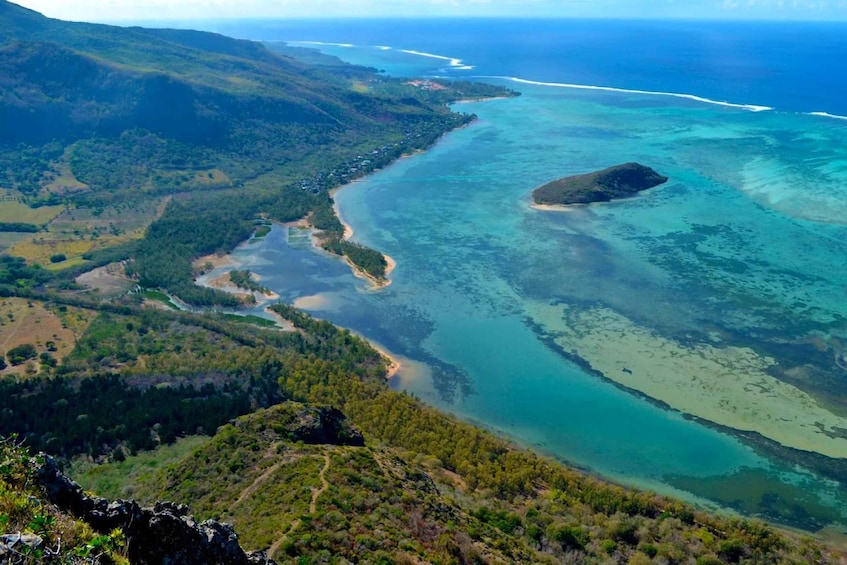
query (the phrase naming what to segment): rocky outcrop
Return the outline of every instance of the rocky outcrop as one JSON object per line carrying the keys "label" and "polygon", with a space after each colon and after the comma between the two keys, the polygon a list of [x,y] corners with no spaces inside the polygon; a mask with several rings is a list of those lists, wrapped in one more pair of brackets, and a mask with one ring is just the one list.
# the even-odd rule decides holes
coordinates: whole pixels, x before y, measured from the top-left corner
{"label": "rocky outcrop", "polygon": [[309,405],[290,401],[281,403],[264,410],[239,418],[232,423],[236,428],[252,437],[260,438],[269,442],[281,441],[294,443],[299,442],[316,445],[365,446],[363,434],[354,427],[340,410],[331,407]]}
{"label": "rocky outcrop", "polygon": [[262,552],[247,553],[240,547],[236,533],[230,525],[209,520],[198,524],[189,514],[186,506],[163,502],[157,503],[153,508],[143,508],[137,502],[120,500],[114,501],[86,495],[80,486],[62,473],[53,459],[42,454],[44,461],[37,474],[37,481],[44,489],[51,503],[91,525],[94,530],[105,533],[121,527],[127,540],[127,549],[130,562],[139,565],[168,563],[172,565],[195,564],[269,565],[275,563]]}
{"label": "rocky outcrop", "polygon": [[591,173],[567,177],[550,182],[533,191],[532,196],[535,204],[553,205],[582,204],[596,202],[605,202],[615,199],[628,197],[666,182],[668,178],[661,175],[651,168],[637,163],[626,163]]}
{"label": "rocky outcrop", "polygon": [[364,446],[365,442],[362,433],[351,425],[344,414],[339,409],[325,407],[304,406],[302,410],[298,412],[297,417],[288,427],[294,441],[302,441],[308,444],[323,444],[357,446]]}

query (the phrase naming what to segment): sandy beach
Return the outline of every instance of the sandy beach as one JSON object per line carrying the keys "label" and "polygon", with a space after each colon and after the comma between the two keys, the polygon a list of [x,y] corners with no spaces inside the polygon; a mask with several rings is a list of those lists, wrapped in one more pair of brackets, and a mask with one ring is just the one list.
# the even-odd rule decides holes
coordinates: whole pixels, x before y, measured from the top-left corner
{"label": "sandy beach", "polygon": [[[202,274],[195,280],[195,284],[224,291],[246,301],[252,296],[259,304],[266,302],[279,300],[280,296],[276,293],[269,290],[265,293],[247,290],[236,286],[231,280],[229,271],[241,268],[241,263],[230,254],[222,255],[213,254],[199,258],[193,262],[194,268],[200,272],[209,271],[208,266],[212,265],[212,270],[225,268],[226,272],[212,278],[207,274]],[[252,279],[258,282],[261,277],[251,272]]]}
{"label": "sandy beach", "polygon": [[679,411],[734,429],[755,432],[786,447],[815,452],[834,458],[847,458],[847,440],[840,435],[847,427],[847,419],[836,415],[821,406],[804,391],[771,376],[765,371],[776,362],[748,348],[707,344],[685,345],[655,334],[610,309],[598,308],[584,310],[562,305],[555,306],[539,303],[532,306],[530,314],[554,339],[563,350],[582,359],[608,379],[660,401]]}
{"label": "sandy beach", "polygon": [[[350,225],[344,220],[341,214],[337,202],[333,201],[333,209],[337,217],[344,228],[344,232],[343,239],[348,240],[354,235],[354,231]],[[334,196],[335,193],[342,188],[343,188],[349,185],[343,185],[343,186],[333,190],[330,196]]]}
{"label": "sandy beach", "polygon": [[264,308],[264,312],[270,315],[275,321],[278,327],[283,331],[296,331],[295,326],[288,320],[284,318],[274,311],[269,307]]}
{"label": "sandy beach", "polygon": [[390,379],[394,377],[402,367],[402,364],[393,356],[382,347],[369,340],[365,340],[370,344],[372,348],[376,350],[388,363],[386,375],[386,379]]}
{"label": "sandy beach", "polygon": [[[229,271],[219,276],[205,281],[198,284],[209,287],[219,289],[242,298],[252,296],[258,301],[279,300],[280,296],[276,293],[272,291],[264,292],[252,291],[236,286],[231,280]],[[252,277],[255,282],[260,279],[254,275]]]}
{"label": "sandy beach", "polygon": [[234,268],[238,266],[231,254],[222,255],[212,254],[201,257],[193,261],[192,265],[195,270],[200,272],[219,268],[232,266]]}

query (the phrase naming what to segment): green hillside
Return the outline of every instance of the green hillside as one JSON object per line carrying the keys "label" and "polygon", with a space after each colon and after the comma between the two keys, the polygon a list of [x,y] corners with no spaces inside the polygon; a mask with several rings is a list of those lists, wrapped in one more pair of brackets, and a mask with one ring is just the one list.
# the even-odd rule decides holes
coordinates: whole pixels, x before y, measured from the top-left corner
{"label": "green hillside", "polygon": [[[76,461],[78,481],[108,498],[132,496],[147,504],[164,499],[187,504],[198,518],[232,522],[245,550],[269,549],[279,562],[363,561],[456,563],[467,562],[649,562],[652,557],[662,562],[835,563],[841,557],[809,538],[788,535],[758,521],[711,516],[673,500],[604,483],[525,450],[428,407],[412,397],[389,390],[385,384],[385,361],[360,338],[282,305],[278,310],[298,326],[298,332],[281,332],[173,312],[100,307],[68,357],[57,368],[43,363],[37,374],[18,381],[6,380],[0,398],[0,428],[33,446]],[[188,450],[167,445],[197,432],[214,435],[209,441],[190,440]],[[71,306],[53,306],[57,315],[72,315]],[[349,425],[339,412],[314,406],[334,406],[349,418]]]}
{"label": "green hillside", "polygon": [[[328,58],[202,32],[115,27],[55,21],[0,0],[0,222],[35,225],[5,241],[0,265],[0,431],[0,534],[22,531],[35,546],[0,555],[3,562],[116,562],[158,550],[135,516],[166,517],[195,538],[167,538],[170,549],[188,556],[197,536],[218,532],[247,549],[268,550],[279,562],[521,563],[836,563],[844,556],[816,541],[752,520],[711,516],[678,501],[605,483],[446,415],[386,386],[387,361],[362,338],[279,303],[273,310],[291,323],[269,328],[266,320],[151,308],[144,298],[174,295],[195,306],[240,306],[232,295],[194,285],[194,258],[231,249],[272,220],[308,219],[322,234],[324,248],[349,257],[378,281],[385,265],[379,252],[344,241],[329,190],[435,142],[444,133],[475,118],[448,110],[451,99],[514,94],[486,84],[444,83],[444,90],[427,90]],[[68,504],[43,481],[48,470],[59,483],[49,459],[28,456],[27,450],[47,452],[89,488],[109,497],[185,503],[199,517],[233,521],[238,541],[224,527],[198,525],[181,506],[158,504],[152,509],[100,499]],[[113,292],[87,292],[75,279],[82,273],[117,285]]]}
{"label": "green hillside", "polygon": [[[253,220],[259,216],[286,222],[310,215],[330,252],[345,255],[377,279],[383,275],[384,264],[341,239],[343,231],[332,210],[328,190],[387,164],[403,154],[428,147],[444,133],[474,118],[449,111],[445,103],[460,98],[505,93],[501,88],[457,83],[435,93],[351,65],[313,66],[256,43],[203,32],[116,27],[56,21],[4,1],[0,5],[0,186],[10,198],[34,207],[49,204],[91,210],[100,217],[104,210],[125,219],[143,217],[138,210],[163,207],[169,196],[177,195],[146,233],[145,242],[122,253],[135,260],[129,271],[146,287],[164,289],[195,305],[239,306],[237,299],[218,291],[193,287],[190,260],[209,253],[227,251],[249,236]],[[103,228],[57,222],[47,226],[47,235],[32,236],[8,250],[32,263],[47,265],[47,257],[65,255],[70,266],[90,265],[93,253],[145,235],[135,222],[132,234],[112,223]],[[54,253],[39,253],[38,245],[52,247]]]}

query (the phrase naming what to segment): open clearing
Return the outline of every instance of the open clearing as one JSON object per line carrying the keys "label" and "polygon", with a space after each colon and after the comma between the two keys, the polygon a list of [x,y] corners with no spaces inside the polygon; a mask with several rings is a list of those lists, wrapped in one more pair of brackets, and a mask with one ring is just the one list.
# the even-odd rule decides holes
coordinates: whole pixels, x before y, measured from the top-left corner
{"label": "open clearing", "polygon": [[[59,362],[74,349],[76,341],[85,331],[96,314],[90,311],[69,307],[55,307],[47,308],[41,303],[20,298],[0,298],[0,352],[4,354],[14,347],[28,343],[34,345],[38,354],[47,352]],[[38,372],[40,363],[37,358],[17,366],[9,366],[0,372],[1,375],[26,374],[30,372]]]}
{"label": "open clearing", "polygon": [[37,208],[32,208],[16,200],[5,200],[0,202],[0,222],[9,223],[24,223],[38,225],[43,225],[48,223],[65,210],[64,206],[45,206]]}
{"label": "open clearing", "polygon": [[[70,267],[82,262],[82,256],[89,252],[114,246],[129,241],[142,238],[146,229],[162,212],[168,199],[159,199],[94,209],[83,208],[65,209],[60,208],[52,218],[48,226],[48,231],[31,234],[10,246],[7,251],[8,254],[24,258],[29,264],[38,264],[51,269],[60,269]],[[62,254],[67,258],[63,261],[54,262],[50,259]],[[4,202],[0,206],[8,204]]]}
{"label": "open clearing", "polygon": [[124,294],[132,288],[136,283],[126,277],[123,263],[112,263],[105,266],[91,270],[79,276],[75,279],[77,283],[104,297],[109,297],[118,296]]}

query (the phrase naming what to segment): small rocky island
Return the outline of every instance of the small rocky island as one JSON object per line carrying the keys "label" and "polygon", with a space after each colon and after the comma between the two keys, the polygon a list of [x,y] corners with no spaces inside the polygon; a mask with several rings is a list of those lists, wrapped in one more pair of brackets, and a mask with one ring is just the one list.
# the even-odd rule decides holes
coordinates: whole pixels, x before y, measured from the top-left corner
{"label": "small rocky island", "polygon": [[535,204],[548,205],[585,204],[595,202],[605,202],[615,199],[628,197],[666,182],[669,178],[659,174],[652,168],[632,162],[611,167],[595,172],[567,177],[550,182],[534,190],[532,196]]}

